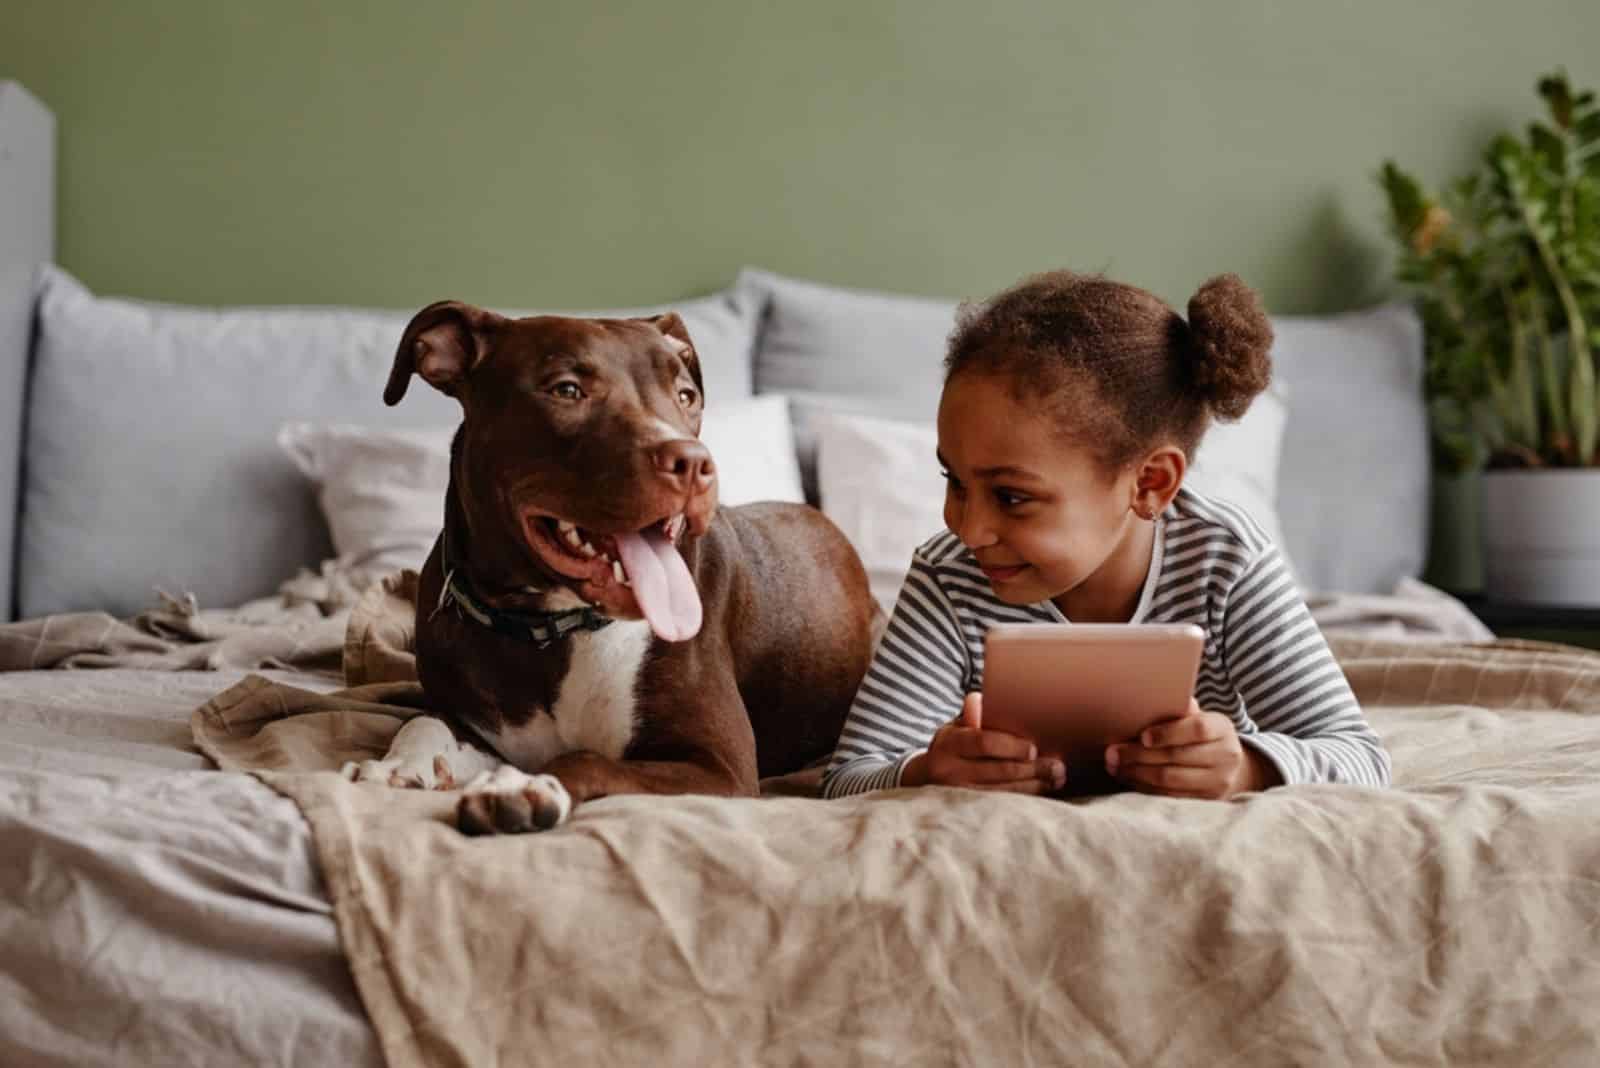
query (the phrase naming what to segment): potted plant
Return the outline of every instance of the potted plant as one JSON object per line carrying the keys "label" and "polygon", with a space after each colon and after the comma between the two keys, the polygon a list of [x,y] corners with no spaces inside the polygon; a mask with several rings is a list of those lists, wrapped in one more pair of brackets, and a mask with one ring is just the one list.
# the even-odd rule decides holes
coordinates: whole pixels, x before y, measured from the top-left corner
{"label": "potted plant", "polygon": [[1449,480],[1483,470],[1481,515],[1485,593],[1493,600],[1600,606],[1600,395],[1594,358],[1600,351],[1600,111],[1592,91],[1574,92],[1564,71],[1537,82],[1548,116],[1529,125],[1524,138],[1502,133],[1487,146],[1479,168],[1434,194],[1390,160],[1379,173],[1399,249],[1397,277],[1415,291],[1427,338],[1425,373],[1435,474]]}

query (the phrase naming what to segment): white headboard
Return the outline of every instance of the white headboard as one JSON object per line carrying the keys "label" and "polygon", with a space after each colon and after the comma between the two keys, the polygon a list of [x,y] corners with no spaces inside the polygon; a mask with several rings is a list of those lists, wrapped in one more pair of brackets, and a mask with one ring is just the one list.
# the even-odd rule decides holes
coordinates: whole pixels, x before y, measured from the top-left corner
{"label": "white headboard", "polygon": [[49,110],[15,81],[0,81],[0,622],[15,618],[15,571],[24,408],[36,281],[39,267],[54,260],[55,216],[55,119]]}

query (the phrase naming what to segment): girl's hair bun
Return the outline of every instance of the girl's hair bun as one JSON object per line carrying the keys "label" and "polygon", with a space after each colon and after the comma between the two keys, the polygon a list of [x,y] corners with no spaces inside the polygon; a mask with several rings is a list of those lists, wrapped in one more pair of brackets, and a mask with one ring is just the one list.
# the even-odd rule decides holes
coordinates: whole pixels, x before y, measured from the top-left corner
{"label": "girl's hair bun", "polygon": [[1267,387],[1271,376],[1270,352],[1273,339],[1272,326],[1255,291],[1234,274],[1222,274],[1205,282],[1187,304],[1193,380],[1217,418],[1235,420],[1244,414],[1254,397]]}

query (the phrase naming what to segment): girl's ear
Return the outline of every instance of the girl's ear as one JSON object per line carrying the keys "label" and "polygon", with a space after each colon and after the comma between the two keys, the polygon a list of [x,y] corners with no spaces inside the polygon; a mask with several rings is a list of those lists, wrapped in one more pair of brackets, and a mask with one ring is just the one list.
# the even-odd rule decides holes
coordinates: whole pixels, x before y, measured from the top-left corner
{"label": "girl's ear", "polygon": [[1187,459],[1182,450],[1173,445],[1162,445],[1151,452],[1139,463],[1129,508],[1143,519],[1153,520],[1166,509],[1179,490],[1187,467]]}

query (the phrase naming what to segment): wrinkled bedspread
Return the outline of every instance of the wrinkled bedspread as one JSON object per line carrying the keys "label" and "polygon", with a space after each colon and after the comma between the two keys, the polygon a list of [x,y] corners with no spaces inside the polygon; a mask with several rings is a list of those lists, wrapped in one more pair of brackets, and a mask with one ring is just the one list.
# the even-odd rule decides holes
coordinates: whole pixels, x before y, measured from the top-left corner
{"label": "wrinkled bedspread", "polygon": [[406,680],[404,587],[357,605],[346,650],[350,691],[318,695],[248,679],[195,713],[196,738],[221,762],[255,766],[309,816],[356,982],[391,1065],[479,1065],[532,1059],[655,1066],[747,1063],[996,1064],[1594,1064],[1600,1026],[1600,656],[1555,645],[1335,639],[1335,652],[1394,757],[1397,789],[1295,786],[1220,804],[1126,794],[1077,804],[949,789],[890,791],[845,800],[616,797],[585,804],[557,831],[508,839],[465,839],[450,826],[455,794],[349,784],[323,767],[381,752],[420,695]]}

